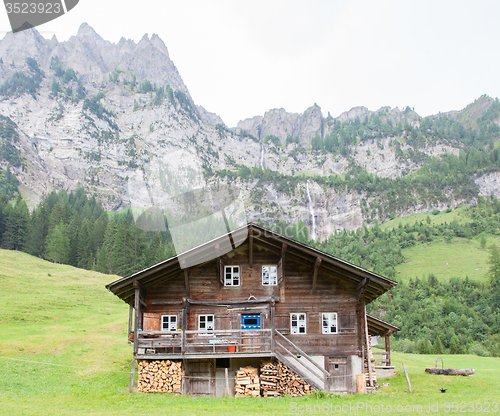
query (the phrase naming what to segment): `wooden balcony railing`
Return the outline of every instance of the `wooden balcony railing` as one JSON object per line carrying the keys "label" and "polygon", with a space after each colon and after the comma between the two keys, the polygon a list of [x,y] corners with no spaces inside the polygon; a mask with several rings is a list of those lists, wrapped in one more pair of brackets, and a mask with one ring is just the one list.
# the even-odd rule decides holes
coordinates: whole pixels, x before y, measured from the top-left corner
{"label": "wooden balcony railing", "polygon": [[271,329],[245,330],[218,330],[211,332],[190,330],[188,331],[168,332],[156,331],[139,331],[138,335],[137,350],[137,355],[164,354],[186,355],[213,354],[219,354],[231,352],[242,353],[272,353],[271,343]]}
{"label": "wooden balcony railing", "polygon": [[386,351],[378,352],[373,352],[373,356],[382,356],[382,358],[378,358],[374,357],[375,358],[375,366],[391,366],[390,352]]}

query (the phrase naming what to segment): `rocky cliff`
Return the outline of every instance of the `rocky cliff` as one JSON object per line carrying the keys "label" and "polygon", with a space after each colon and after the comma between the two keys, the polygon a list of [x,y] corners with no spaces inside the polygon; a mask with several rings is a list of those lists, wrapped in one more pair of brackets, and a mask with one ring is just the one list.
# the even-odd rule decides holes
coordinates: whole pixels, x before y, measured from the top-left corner
{"label": "rocky cliff", "polygon": [[[52,190],[72,190],[81,185],[101,200],[109,210],[121,209],[138,200],[157,204],[162,198],[145,190],[156,190],[170,197],[193,188],[227,185],[236,190],[245,203],[247,219],[288,223],[304,221],[313,237],[322,239],[341,228],[356,229],[366,221],[385,220],[391,215],[451,206],[470,201],[481,192],[487,194],[499,192],[498,174],[491,169],[474,172],[475,188],[467,194],[452,187],[435,196],[412,190],[406,202],[386,203],[393,198],[389,193],[402,179],[407,181],[427,163],[452,155],[458,159],[465,146],[464,137],[486,125],[485,135],[495,136],[499,118],[493,114],[487,123],[483,120],[496,105],[490,97],[482,97],[462,111],[423,119],[409,108],[402,110],[383,107],[375,112],[358,106],[335,118],[323,115],[319,106],[314,105],[301,114],[291,114],[282,109],[271,109],[263,115],[243,120],[233,129],[228,128],[219,117],[194,103],[164,44],[158,36],[144,36],[139,43],[123,39],[116,44],[103,40],[88,24],[83,24],[77,34],[66,42],[45,39],[34,29],[7,35],[0,43],[0,123],[1,143],[0,168],[9,165],[21,182],[21,192],[33,201]],[[145,186],[133,188],[133,177]]]}

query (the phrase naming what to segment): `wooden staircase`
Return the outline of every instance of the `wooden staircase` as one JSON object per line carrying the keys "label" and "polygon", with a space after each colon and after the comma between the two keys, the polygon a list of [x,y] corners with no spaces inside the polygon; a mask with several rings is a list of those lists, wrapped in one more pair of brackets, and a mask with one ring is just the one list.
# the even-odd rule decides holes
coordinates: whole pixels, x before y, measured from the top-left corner
{"label": "wooden staircase", "polygon": [[278,338],[274,340],[275,344],[274,354],[276,358],[285,364],[299,375],[309,384],[319,390],[326,391],[329,389],[328,380],[331,376],[330,373],[320,366],[299,347],[278,331],[274,330]]}

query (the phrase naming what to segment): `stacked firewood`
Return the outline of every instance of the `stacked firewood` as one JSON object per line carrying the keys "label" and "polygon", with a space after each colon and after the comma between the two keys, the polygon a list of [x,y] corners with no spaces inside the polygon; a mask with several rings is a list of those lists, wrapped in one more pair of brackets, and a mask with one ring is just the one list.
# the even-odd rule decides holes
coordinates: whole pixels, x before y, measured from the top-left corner
{"label": "stacked firewood", "polygon": [[249,396],[254,397],[260,396],[260,382],[259,378],[258,369],[253,367],[247,366],[249,367],[242,367],[236,371],[235,380],[235,397],[247,397]]}
{"label": "stacked firewood", "polygon": [[366,385],[369,386],[370,375],[369,374],[369,369],[367,359],[369,359],[371,363],[372,375],[372,380],[374,384],[377,382],[375,366],[375,361],[371,345],[371,338],[369,339],[368,350],[368,357],[365,357],[364,367],[365,369],[365,377]]}
{"label": "stacked firewood", "polygon": [[260,379],[262,394],[264,397],[273,396],[281,396],[288,395],[293,397],[302,396],[309,393],[313,390],[311,386],[303,380],[303,379],[281,362],[275,363],[267,361],[262,361],[260,369]]}
{"label": "stacked firewood", "polygon": [[138,362],[138,390],[145,392],[166,392],[181,393],[182,370],[181,367],[181,362],[176,362],[169,360],[158,360],[152,361],[146,360]]}

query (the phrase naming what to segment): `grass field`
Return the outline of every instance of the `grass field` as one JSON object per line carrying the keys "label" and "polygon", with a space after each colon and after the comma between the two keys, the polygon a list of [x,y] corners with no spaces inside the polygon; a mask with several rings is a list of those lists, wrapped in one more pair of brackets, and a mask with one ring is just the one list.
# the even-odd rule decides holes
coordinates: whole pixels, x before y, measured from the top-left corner
{"label": "grass field", "polygon": [[[490,403],[490,413],[494,410],[491,403],[499,401],[500,371],[500,359],[471,356],[442,356],[445,367],[474,368],[477,374],[468,377],[433,376],[424,373],[425,367],[433,367],[436,356],[392,353],[399,374],[375,394],[296,398],[287,397],[278,399],[198,398],[160,394],[128,393],[129,370],[132,348],[126,341],[128,307],[105,289],[104,285],[116,277],[49,263],[22,253],[0,250],[0,340],[0,414],[11,415],[192,415],[276,415],[317,413],[352,414],[354,409],[366,414],[380,413],[419,414],[425,413],[446,414],[445,403],[462,402],[485,406]],[[409,393],[401,367],[403,361],[408,369],[414,392]],[[429,404],[439,405],[439,412],[428,412]],[[365,410],[367,406],[380,406],[370,412]],[[447,388],[446,394],[440,393],[439,388]],[[392,406],[392,412],[387,412],[387,406]]]}
{"label": "grass field", "polygon": [[445,223],[445,222],[449,224],[455,220],[459,223],[466,223],[471,221],[466,215],[467,207],[459,207],[449,213],[443,211],[436,215],[434,215],[430,212],[417,213],[402,217],[399,217],[384,223],[380,227],[381,229],[386,230],[399,227],[399,225],[412,225],[416,222],[423,222],[425,225],[427,217],[429,217],[432,225],[437,225]]}
{"label": "grass field", "polygon": [[433,273],[439,280],[448,280],[453,277],[457,277],[464,278],[468,276],[471,280],[480,281],[487,281],[489,251],[487,248],[482,249],[477,239],[468,240],[464,238],[454,238],[451,242],[435,241],[425,244],[418,244],[413,247],[402,250],[405,259],[404,263],[400,264],[396,266],[396,276],[398,281],[405,281],[412,277],[427,278],[429,274]]}

